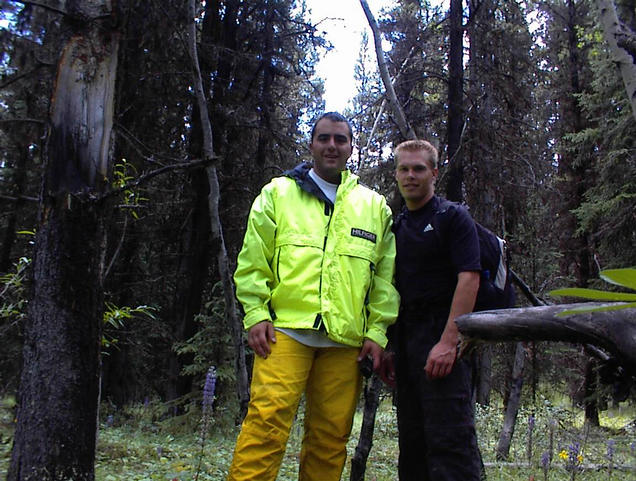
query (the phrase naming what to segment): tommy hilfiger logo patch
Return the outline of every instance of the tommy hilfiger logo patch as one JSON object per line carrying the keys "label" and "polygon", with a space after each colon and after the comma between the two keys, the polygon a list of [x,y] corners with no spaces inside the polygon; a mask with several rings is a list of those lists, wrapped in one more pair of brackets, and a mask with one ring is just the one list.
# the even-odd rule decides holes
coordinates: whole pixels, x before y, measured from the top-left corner
{"label": "tommy hilfiger logo patch", "polygon": [[376,238],[377,238],[376,234],[357,228],[352,228],[351,230],[351,234],[352,236],[361,238],[365,239],[374,243],[376,243]]}
{"label": "tommy hilfiger logo patch", "polygon": [[423,230],[422,232],[424,233],[426,232],[433,231],[434,229],[431,224],[428,224]]}

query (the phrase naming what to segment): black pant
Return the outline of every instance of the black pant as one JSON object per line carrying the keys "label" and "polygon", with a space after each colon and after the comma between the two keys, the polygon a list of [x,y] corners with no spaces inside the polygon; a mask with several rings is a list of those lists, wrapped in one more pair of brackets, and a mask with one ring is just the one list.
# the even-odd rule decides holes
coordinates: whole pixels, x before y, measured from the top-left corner
{"label": "black pant", "polygon": [[396,326],[397,411],[399,435],[399,481],[479,481],[482,469],[481,457],[478,449],[471,400],[470,366],[466,360],[458,360],[447,377],[432,381],[428,379],[424,370],[429,351],[439,340],[447,319],[447,309],[435,312],[418,311],[402,312]]}

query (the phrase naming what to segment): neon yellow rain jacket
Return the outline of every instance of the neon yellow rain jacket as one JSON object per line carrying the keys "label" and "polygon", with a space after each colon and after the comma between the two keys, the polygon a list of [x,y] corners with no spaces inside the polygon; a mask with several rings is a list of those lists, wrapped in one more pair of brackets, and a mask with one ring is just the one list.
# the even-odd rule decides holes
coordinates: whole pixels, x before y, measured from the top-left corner
{"label": "neon yellow rain jacket", "polygon": [[264,320],[271,320],[276,327],[298,329],[325,329],[330,339],[349,346],[361,346],[365,337],[384,347],[387,341],[386,330],[397,318],[400,297],[393,285],[395,250],[395,242],[391,227],[391,213],[383,196],[360,184],[357,176],[347,171],[343,172],[334,207],[308,175],[310,165],[302,164],[267,184],[253,203],[235,274],[237,296],[245,310],[244,325],[246,329]]}

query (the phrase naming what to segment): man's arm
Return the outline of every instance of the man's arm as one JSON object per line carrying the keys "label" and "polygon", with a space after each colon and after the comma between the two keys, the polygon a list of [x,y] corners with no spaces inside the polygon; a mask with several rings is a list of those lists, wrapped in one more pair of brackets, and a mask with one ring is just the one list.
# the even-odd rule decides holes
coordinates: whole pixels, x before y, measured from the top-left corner
{"label": "man's arm", "polygon": [[274,330],[269,310],[269,303],[271,295],[270,286],[274,278],[271,262],[274,252],[274,241],[276,226],[273,203],[270,190],[267,185],[255,200],[250,211],[245,235],[242,248],[237,260],[237,268],[234,275],[236,294],[244,309],[244,326],[248,331],[248,343],[258,356],[265,358],[271,351],[269,344],[276,341]]}
{"label": "man's arm", "polygon": [[367,330],[365,338],[375,342],[383,349],[387,343],[386,331],[388,327],[396,322],[399,306],[399,295],[394,285],[395,259],[396,253],[395,238],[391,229],[392,221],[389,207],[384,204],[382,234],[378,246],[378,255],[375,270],[369,291],[367,309],[368,313]]}
{"label": "man's arm", "polygon": [[451,371],[457,356],[458,330],[454,320],[459,316],[466,313],[472,312],[479,286],[480,276],[479,272],[473,271],[466,271],[458,273],[458,279],[452,302],[448,320],[439,342],[430,351],[425,368],[425,372],[430,379],[437,379],[447,376]]}
{"label": "man's arm", "polygon": [[374,371],[379,372],[382,366],[382,360],[383,350],[387,343],[386,331],[388,327],[396,321],[399,308],[399,295],[394,285],[395,259],[396,252],[394,235],[391,228],[392,224],[391,212],[388,205],[384,204],[382,236],[378,248],[378,257],[373,278],[370,285],[367,308],[368,312],[367,329],[364,342],[358,358],[358,362],[368,356],[372,358]]}

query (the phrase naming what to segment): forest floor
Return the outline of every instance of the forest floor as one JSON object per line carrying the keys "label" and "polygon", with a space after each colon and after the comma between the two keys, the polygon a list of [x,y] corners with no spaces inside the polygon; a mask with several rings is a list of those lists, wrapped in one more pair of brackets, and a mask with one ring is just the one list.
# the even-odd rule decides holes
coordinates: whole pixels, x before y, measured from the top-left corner
{"label": "forest floor", "polygon": [[[501,406],[476,407],[477,429],[488,480],[493,481],[516,480],[565,480],[598,481],[605,480],[636,481],[636,406],[623,403],[601,412],[601,427],[585,428],[581,409],[542,400],[533,412],[527,408],[520,410],[507,462],[496,461],[495,455],[499,432],[503,419]],[[222,413],[215,412],[203,444],[200,435],[200,413],[192,412],[183,416],[156,420],[158,405],[146,405],[104,414],[99,436],[96,464],[96,481],[219,481],[224,479],[231,459],[237,428],[219,419]],[[374,441],[367,465],[366,480],[371,481],[393,481],[397,479],[397,432],[394,408],[388,398],[382,402],[376,418]],[[13,431],[14,399],[0,399],[0,476],[4,479],[10,460]],[[301,421],[297,420],[292,430],[278,481],[296,480],[302,433]],[[353,433],[348,448],[349,458],[353,455],[359,433],[362,415],[361,409],[356,416]],[[577,442],[580,446],[578,457],[569,455]],[[349,480],[349,461],[341,479]],[[547,463],[552,436],[552,462]]]}

